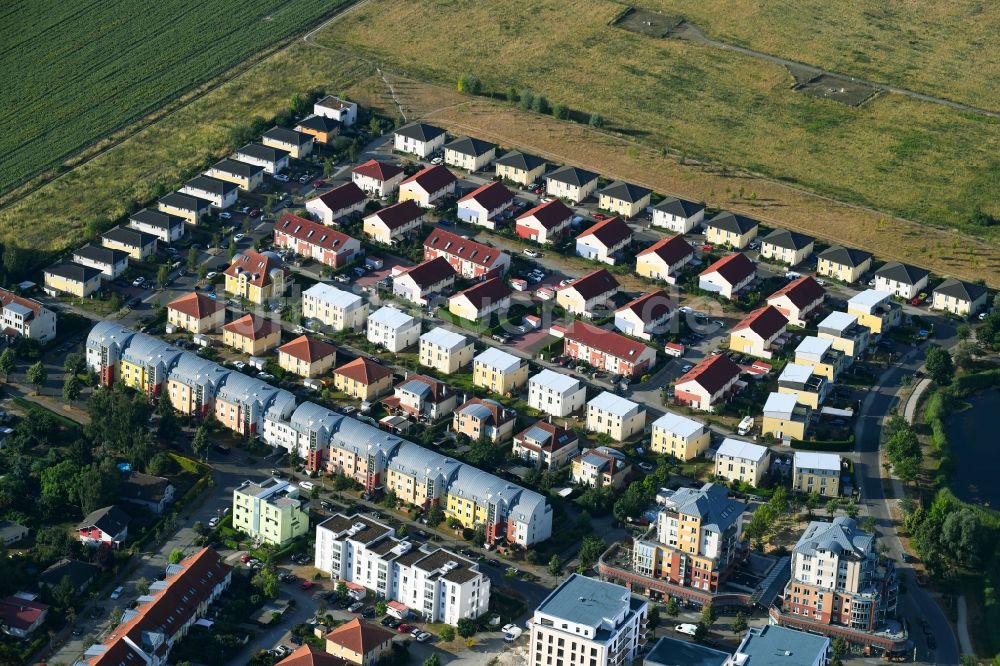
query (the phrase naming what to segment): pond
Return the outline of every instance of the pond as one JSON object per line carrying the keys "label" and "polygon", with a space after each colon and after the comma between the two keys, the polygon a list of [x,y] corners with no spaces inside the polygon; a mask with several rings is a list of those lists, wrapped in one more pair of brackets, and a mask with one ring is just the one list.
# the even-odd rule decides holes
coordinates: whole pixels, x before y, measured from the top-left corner
{"label": "pond", "polygon": [[970,408],[953,413],[947,423],[947,433],[954,462],[951,486],[956,496],[964,501],[1000,508],[1000,485],[997,481],[997,458],[1000,439],[997,434],[995,417],[1000,411],[1000,390],[989,390],[967,399]]}

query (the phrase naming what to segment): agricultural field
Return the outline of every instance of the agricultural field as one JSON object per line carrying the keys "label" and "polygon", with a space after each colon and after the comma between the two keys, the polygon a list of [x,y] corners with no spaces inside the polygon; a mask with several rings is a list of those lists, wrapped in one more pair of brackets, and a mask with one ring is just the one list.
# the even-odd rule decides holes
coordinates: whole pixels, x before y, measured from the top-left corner
{"label": "agricultural field", "polygon": [[741,168],[827,196],[937,226],[959,228],[996,242],[1000,231],[974,228],[966,222],[978,205],[999,216],[1000,206],[995,194],[1000,178],[1000,121],[897,95],[882,94],[858,108],[793,92],[794,79],[783,66],[709,47],[637,34],[610,25],[625,5],[603,0],[538,0],[515,3],[485,3],[472,0],[424,0],[404,4],[373,0],[317,33],[314,42],[364,57],[406,77],[452,86],[461,73],[480,77],[486,91],[501,93],[528,88],[585,115],[600,113],[611,129],[655,148],[669,148],[694,158]]}
{"label": "agricultural field", "polygon": [[344,0],[212,0],[163,0],[141,4],[130,0],[83,0],[68,2],[57,0],[17,0],[0,6],[0,185],[0,194],[51,168],[110,133],[150,113],[243,60],[330,14]]}

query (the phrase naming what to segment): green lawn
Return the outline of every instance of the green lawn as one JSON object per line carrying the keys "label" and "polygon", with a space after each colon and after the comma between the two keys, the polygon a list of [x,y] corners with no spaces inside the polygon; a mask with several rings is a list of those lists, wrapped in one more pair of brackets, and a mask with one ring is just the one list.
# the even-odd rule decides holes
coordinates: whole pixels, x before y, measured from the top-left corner
{"label": "green lawn", "polygon": [[115,130],[158,109],[170,101],[261,50],[316,22],[336,8],[343,0],[213,0],[170,0],[148,3],[113,0],[102,1],[16,0],[0,7],[0,106],[5,112],[0,115],[0,194],[16,187]]}

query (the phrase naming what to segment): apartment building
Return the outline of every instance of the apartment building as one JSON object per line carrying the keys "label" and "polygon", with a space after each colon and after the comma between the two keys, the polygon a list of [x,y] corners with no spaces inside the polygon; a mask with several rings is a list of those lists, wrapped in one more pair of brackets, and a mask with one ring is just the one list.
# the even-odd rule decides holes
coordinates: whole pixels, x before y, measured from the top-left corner
{"label": "apartment building", "polygon": [[830,638],[811,632],[803,631],[775,625],[765,625],[761,627],[751,627],[732,656],[726,662],[724,666],[777,666],[776,662],[783,666],[827,666],[830,662],[832,655]]}
{"label": "apartment building", "polygon": [[419,320],[400,310],[391,306],[384,306],[368,317],[366,337],[368,341],[391,352],[398,352],[416,343],[420,334],[421,325]]}
{"label": "apartment building", "polygon": [[441,327],[436,327],[419,337],[419,362],[422,366],[431,368],[443,374],[453,374],[473,361],[474,347],[473,341],[460,334]]}
{"label": "apartment building", "polygon": [[659,454],[668,455],[682,461],[688,461],[703,454],[709,447],[711,440],[711,433],[702,423],[675,413],[668,412],[653,422],[650,447],[652,451]]}
{"label": "apartment building", "polygon": [[274,226],[274,247],[291,250],[299,256],[314,260],[332,268],[341,268],[359,258],[362,253],[361,243],[355,238],[317,222],[285,212]]}
{"label": "apartment building", "polygon": [[355,331],[363,329],[368,315],[369,306],[361,296],[332,286],[326,283],[318,282],[302,293],[302,316],[304,320],[316,320],[336,331]]}
{"label": "apartment building", "polygon": [[640,377],[656,364],[656,349],[612,331],[608,331],[579,320],[574,320],[570,327],[563,334],[565,355],[599,369],[615,374],[619,374],[630,377]]}
{"label": "apartment building", "polygon": [[560,427],[545,421],[538,421],[514,437],[513,455],[543,470],[560,470],[579,452],[579,439],[574,431]]}
{"label": "apartment building", "polygon": [[859,324],[857,316],[843,312],[832,312],[819,323],[817,329],[817,337],[830,340],[834,349],[844,352],[850,362],[861,356],[868,349],[870,341],[870,330],[866,327]]}
{"label": "apartment building", "polygon": [[808,365],[813,368],[813,372],[824,377],[831,382],[835,382],[846,365],[846,357],[844,353],[833,346],[833,340],[816,336],[805,336],[795,350],[794,362],[797,364]]}
{"label": "apartment building", "polygon": [[531,377],[528,383],[528,403],[530,407],[544,413],[558,417],[564,417],[583,408],[586,398],[586,389],[578,379],[546,368]]}
{"label": "apartment building", "polygon": [[814,410],[818,410],[828,395],[830,384],[824,376],[815,373],[812,365],[793,363],[787,363],[778,379],[778,392],[794,396],[797,403],[807,406]]}
{"label": "apartment building", "polygon": [[839,455],[834,453],[824,453],[805,451],[796,451],[793,460],[793,480],[792,487],[795,491],[807,494],[815,492],[824,497],[840,497],[840,480],[842,469],[841,459]]}
{"label": "apartment building", "polygon": [[587,403],[586,420],[586,427],[588,431],[609,436],[614,440],[621,442],[644,430],[646,415],[645,409],[637,403],[628,400],[608,391],[603,391]]}
{"label": "apartment building", "polygon": [[299,487],[287,481],[274,478],[270,478],[260,483],[253,483],[234,490],[233,498],[232,523],[234,528],[247,534],[252,538],[271,545],[281,545],[309,531],[308,501],[300,496]]}
{"label": "apartment building", "polygon": [[528,365],[520,358],[494,347],[489,348],[473,358],[473,386],[484,388],[501,395],[514,392],[527,383],[529,371]]}
{"label": "apartment building", "polygon": [[762,434],[772,434],[777,440],[788,439],[805,440],[806,433],[809,428],[812,410],[808,405],[800,403],[796,395],[778,391],[770,393],[764,405],[761,430]]}
{"label": "apartment building", "polygon": [[259,306],[285,293],[287,271],[281,258],[275,253],[270,251],[260,252],[247,248],[233,257],[231,264],[224,272],[226,292],[236,297],[245,299]]}
{"label": "apartment building", "polygon": [[490,246],[475,241],[455,233],[436,227],[423,242],[423,257],[425,261],[440,257],[445,258],[457,274],[465,278],[474,280],[483,278],[490,274],[501,275],[509,271],[511,259],[508,254]]}
{"label": "apartment building", "polygon": [[768,448],[747,442],[730,438],[726,438],[718,448],[715,459],[714,475],[732,482],[742,482],[754,487],[759,487],[770,466],[771,456]]}

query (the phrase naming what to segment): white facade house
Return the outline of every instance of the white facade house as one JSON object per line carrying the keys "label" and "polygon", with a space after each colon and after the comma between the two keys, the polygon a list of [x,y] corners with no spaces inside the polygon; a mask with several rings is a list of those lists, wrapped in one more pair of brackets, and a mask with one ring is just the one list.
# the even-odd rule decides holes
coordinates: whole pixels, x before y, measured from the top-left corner
{"label": "white facade house", "polygon": [[576,239],[575,255],[613,265],[619,260],[619,253],[626,249],[632,241],[632,234],[630,229],[621,217],[613,217],[608,219],[598,222],[580,234]]}
{"label": "white facade house", "polygon": [[202,199],[208,200],[213,208],[224,210],[236,204],[239,193],[239,187],[234,183],[206,176],[200,175],[186,182],[179,192]]}
{"label": "white facade house", "polygon": [[453,288],[455,281],[456,273],[446,259],[439,256],[410,268],[396,276],[393,281],[393,294],[410,302],[423,306],[427,306],[434,297],[447,295]]}
{"label": "white facade house", "polygon": [[336,331],[353,330],[359,330],[364,327],[369,307],[361,296],[334,287],[325,283],[317,283],[302,293],[302,318],[307,319],[315,319]]}
{"label": "white facade house", "polygon": [[671,230],[679,234],[686,234],[699,226],[704,221],[705,208],[704,204],[689,201],[675,197],[667,197],[653,207],[652,226]]}
{"label": "white facade house", "polygon": [[145,208],[129,216],[128,226],[141,232],[155,236],[164,243],[169,244],[181,239],[185,233],[185,222],[184,218],[149,208]]}
{"label": "white facade house", "polygon": [[755,487],[759,487],[763,478],[769,467],[770,461],[770,452],[768,448],[747,442],[730,438],[726,438],[717,450],[714,471],[715,475],[730,481],[741,481]]}
{"label": "white facade house", "polygon": [[528,384],[528,400],[529,406],[539,411],[558,417],[564,417],[582,408],[586,399],[586,389],[579,380],[567,375],[561,374],[549,369],[545,369],[531,377]]}
{"label": "white facade house", "polygon": [[391,306],[384,306],[368,317],[367,324],[367,340],[372,343],[392,352],[398,352],[412,345],[416,344],[420,334],[421,325],[419,320]]}
{"label": "white facade house", "polygon": [[234,160],[262,167],[266,173],[273,175],[288,169],[290,153],[286,150],[263,145],[258,143],[251,143],[239,148],[233,156]]}
{"label": "white facade house", "polygon": [[459,199],[457,203],[456,216],[463,221],[493,230],[497,229],[498,219],[514,202],[514,194],[499,181],[491,181]]}
{"label": "white facade house", "polygon": [[989,290],[983,285],[965,282],[954,279],[946,279],[933,290],[931,309],[947,312],[959,316],[967,316],[975,314],[986,306],[989,294]]}
{"label": "white facade house", "polygon": [[591,432],[605,434],[617,441],[623,441],[635,434],[642,432],[645,425],[646,412],[644,408],[638,404],[607,391],[604,391],[587,403],[586,427]]}
{"label": "white facade house", "polygon": [[330,118],[339,122],[346,128],[356,123],[357,119],[357,104],[333,95],[328,95],[321,100],[314,103],[313,112],[316,115]]}
{"label": "white facade house", "polygon": [[578,204],[596,190],[598,179],[598,174],[577,167],[567,166],[554,170],[545,176],[546,190],[547,195],[563,198]]}
{"label": "white facade house", "polygon": [[73,260],[78,264],[99,270],[105,278],[112,280],[118,278],[128,267],[129,254],[125,251],[91,244],[87,244],[74,251]]}
{"label": "white facade house", "polygon": [[396,191],[405,176],[403,169],[393,164],[382,162],[373,159],[360,165],[352,170],[352,182],[366,192],[379,197],[385,197]]}
{"label": "white facade house", "polygon": [[56,334],[57,315],[35,300],[18,296],[5,289],[0,289],[0,323],[5,331],[29,338],[45,343],[54,338]]}
{"label": "white facade house", "polygon": [[400,152],[413,154],[421,158],[426,158],[441,149],[445,142],[446,134],[444,129],[423,123],[411,123],[396,130],[394,134],[394,149]]}
{"label": "white facade house", "polygon": [[305,209],[314,215],[325,225],[333,225],[343,218],[355,216],[362,213],[368,200],[365,191],[353,182],[349,182],[334,188],[317,197],[306,202]]}
{"label": "white facade house", "polygon": [[466,136],[464,136],[444,145],[444,163],[470,172],[474,172],[487,167],[496,157],[496,144]]}
{"label": "white facade house", "polygon": [[929,271],[898,262],[889,262],[875,272],[875,289],[907,300],[917,297],[928,285]]}

